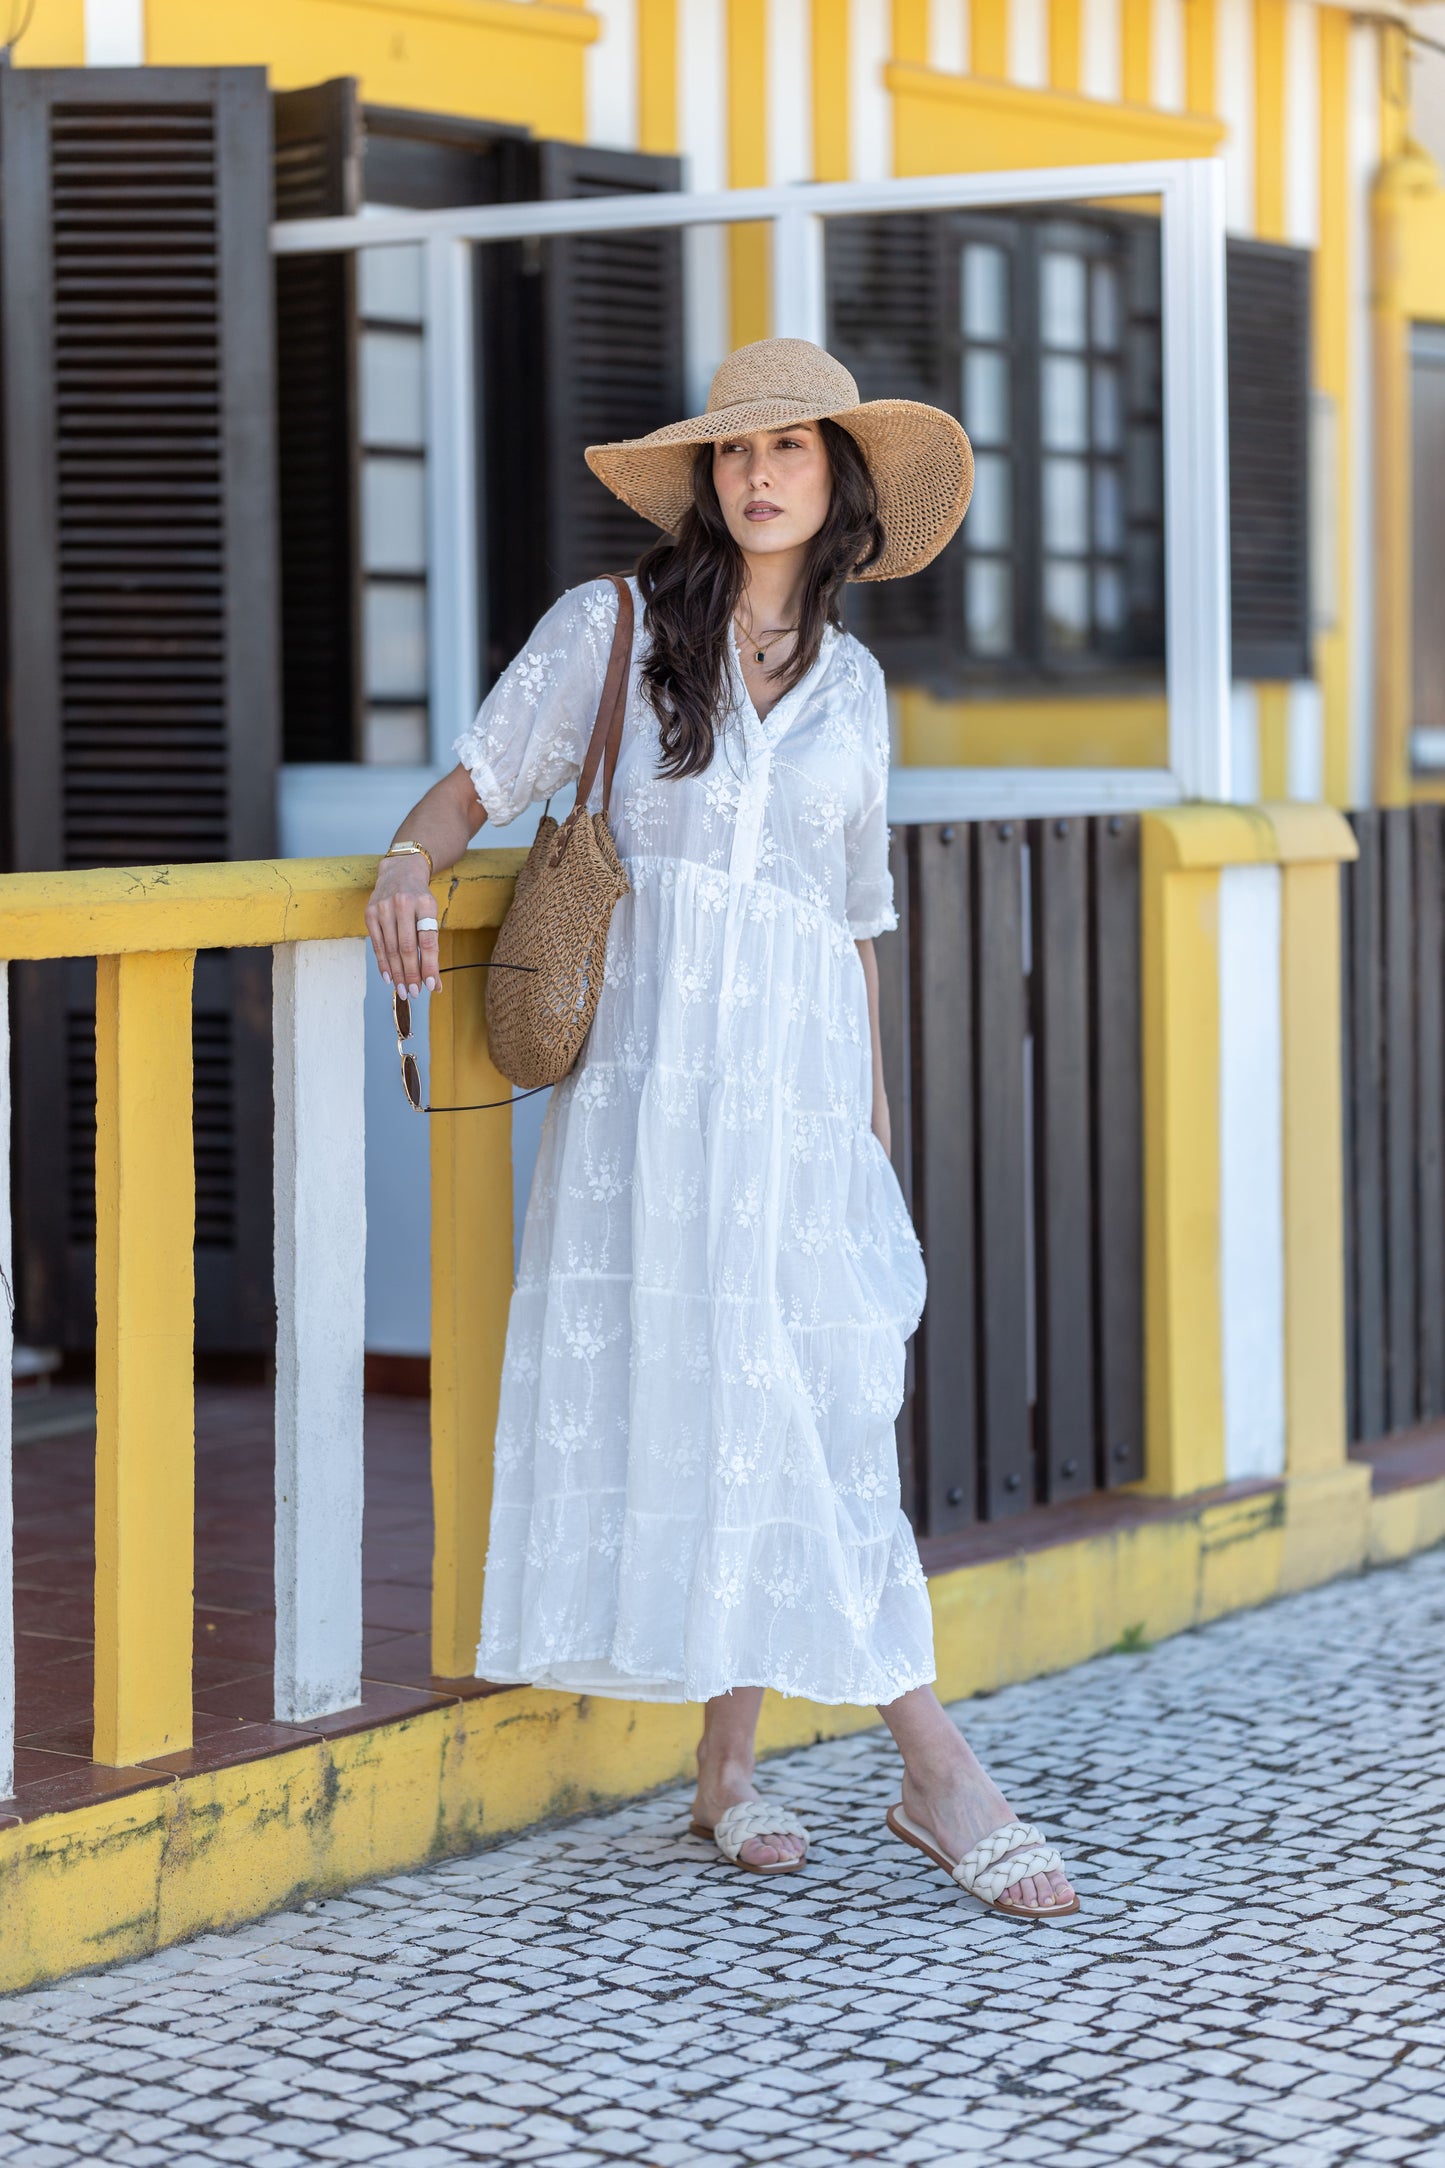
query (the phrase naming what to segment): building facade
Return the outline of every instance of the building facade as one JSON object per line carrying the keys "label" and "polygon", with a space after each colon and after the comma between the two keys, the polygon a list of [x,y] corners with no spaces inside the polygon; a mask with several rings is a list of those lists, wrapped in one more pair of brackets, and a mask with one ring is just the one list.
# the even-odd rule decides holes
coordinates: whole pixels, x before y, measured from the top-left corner
{"label": "building facade", "polygon": [[[1234,797],[1357,806],[1445,795],[1445,729],[1433,594],[1445,527],[1437,483],[1445,394],[1445,196],[1410,131],[1410,28],[1310,0],[659,0],[295,0],[199,6],[192,0],[43,0],[10,56],[25,68],[265,70],[278,217],[604,193],[1222,156],[1229,207]],[[748,227],[485,252],[474,352],[480,403],[471,444],[438,440],[439,307],[420,249],[363,251],[353,266],[282,263],[276,290],[280,709],[232,769],[275,773],[273,806],[174,855],[317,855],[372,852],[439,768],[467,711],[556,590],[634,552],[642,532],[607,506],[576,456],[590,436],[629,433],[699,401],[722,353],[769,330],[767,235]],[[1162,673],[1157,252],[1147,200],[1056,218],[861,221],[829,251],[830,333],[868,391],[907,390],[960,410],[979,451],[979,489],[962,537],[938,573],[860,608],[860,628],[890,667],[898,766],[1158,767],[1169,728]],[[394,1090],[388,1013],[376,989],[369,1015],[370,1342],[381,1353],[419,1356],[427,1348],[425,1142]],[[248,997],[229,984],[212,994],[218,1229],[265,1251],[235,1155],[245,1152]],[[36,1331],[65,1339],[64,1306],[89,1314],[85,1199]],[[243,1270],[216,1270],[217,1335],[267,1340],[266,1299]],[[482,516],[459,556],[439,482],[458,456],[480,459]],[[128,833],[88,856],[79,827],[60,853],[11,863],[127,863],[165,851]],[[85,990],[47,1018],[85,1068]],[[534,1100],[515,1116],[518,1192],[525,1187],[541,1110]],[[47,1083],[34,1116],[55,1163],[66,1145]]]}

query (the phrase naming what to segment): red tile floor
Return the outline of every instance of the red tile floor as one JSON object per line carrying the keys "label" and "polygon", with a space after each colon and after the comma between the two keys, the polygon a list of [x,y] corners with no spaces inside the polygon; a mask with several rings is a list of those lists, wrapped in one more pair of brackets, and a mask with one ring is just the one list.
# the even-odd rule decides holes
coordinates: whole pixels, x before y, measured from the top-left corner
{"label": "red tile floor", "polygon": [[16,1794],[0,1803],[0,1825],[169,1782],[175,1775],[257,1758],[322,1734],[334,1736],[445,1702],[499,1690],[472,1678],[440,1680],[430,1672],[429,1632],[431,1544],[427,1403],[423,1399],[367,1395],[365,1446],[363,1699],[356,1708],[300,1725],[273,1721],[273,1405],[269,1387],[204,1385],[197,1392],[194,1744],[190,1750],[119,1771],[92,1763],[94,1520],[94,1436],[91,1411],[84,1394],[61,1389],[51,1402],[16,1408],[15,1493],[17,1700]]}

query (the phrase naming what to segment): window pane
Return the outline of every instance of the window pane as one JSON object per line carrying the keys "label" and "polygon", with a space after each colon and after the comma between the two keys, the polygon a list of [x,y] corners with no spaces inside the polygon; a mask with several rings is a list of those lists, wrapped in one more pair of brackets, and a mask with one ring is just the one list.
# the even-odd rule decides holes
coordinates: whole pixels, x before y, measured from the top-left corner
{"label": "window pane", "polygon": [[1093,375],[1093,436],[1095,447],[1105,451],[1118,449],[1122,439],[1120,374],[1117,368],[1108,364],[1096,365]]}
{"label": "window pane", "polygon": [[1009,333],[1008,255],[1003,249],[991,245],[969,244],[963,250],[963,329],[973,339],[1006,339]]}
{"label": "window pane", "polygon": [[364,664],[366,692],[372,696],[425,699],[427,695],[426,591],[421,585],[379,584],[368,584],[364,596]]}
{"label": "window pane", "polygon": [[1045,250],[1041,258],[1040,304],[1042,339],[1047,346],[1077,349],[1086,346],[1086,264],[1080,256]]}
{"label": "window pane", "polygon": [[1053,450],[1085,450],[1088,446],[1088,416],[1087,405],[1088,369],[1085,361],[1046,356],[1042,365],[1042,433],[1044,445]]}
{"label": "window pane", "polygon": [[360,339],[360,399],[362,440],[368,444],[422,448],[424,444],[423,346],[421,338],[410,333],[365,331]]}
{"label": "window pane", "polygon": [[1158,608],[1162,595],[1162,547],[1158,535],[1146,532],[1130,536],[1128,548],[1128,590],[1131,609],[1145,615]]}
{"label": "window pane", "polygon": [[1100,628],[1115,632],[1123,626],[1125,613],[1123,575],[1117,567],[1102,566],[1095,573],[1095,615]]}
{"label": "window pane", "polygon": [[972,349],[965,358],[964,415],[965,426],[974,445],[1007,443],[1010,433],[1010,390],[1008,357],[999,351]]}
{"label": "window pane", "polygon": [[974,489],[965,522],[964,534],[967,547],[981,551],[1007,548],[1012,540],[1012,472],[1010,459],[999,454],[981,453],[976,456]]}
{"label": "window pane", "polygon": [[1096,548],[1103,552],[1116,553],[1123,547],[1124,524],[1121,479],[1117,467],[1100,465],[1094,472],[1094,536]]}
{"label": "window pane", "polygon": [[1043,538],[1045,550],[1052,552],[1084,554],[1089,546],[1088,521],[1088,468],[1086,462],[1076,459],[1049,458],[1045,460],[1043,470]]}
{"label": "window pane", "polygon": [[1013,651],[1012,592],[1012,569],[1006,562],[972,559],[966,563],[966,622],[969,647],[975,655],[992,657],[1004,657]]}
{"label": "window pane", "polygon": [[1092,343],[1097,348],[1116,350],[1120,343],[1119,279],[1115,266],[1099,262],[1092,269]]}
{"label": "window pane", "polygon": [[1130,330],[1128,342],[1129,382],[1129,402],[1135,410],[1154,411],[1160,404],[1162,359],[1160,333],[1157,327],[1135,326]]}
{"label": "window pane", "polygon": [[363,566],[367,572],[424,573],[426,569],[425,468],[422,460],[371,455],[364,456],[362,467],[362,516]]}
{"label": "window pane", "polygon": [[422,248],[417,244],[366,248],[359,251],[358,305],[362,317],[378,317],[420,324],[423,317]]}
{"label": "window pane", "polygon": [[429,720],[425,707],[370,709],[365,715],[363,733],[363,758],[366,763],[382,765],[426,765],[430,759]]}
{"label": "window pane", "polygon": [[1134,238],[1130,253],[1130,295],[1132,308],[1141,314],[1158,313],[1161,301],[1161,258],[1158,238],[1153,234],[1140,234]]}
{"label": "window pane", "polygon": [[1146,517],[1159,513],[1162,498],[1161,443],[1154,431],[1141,429],[1131,432],[1127,447],[1128,504],[1131,516]]}
{"label": "window pane", "polygon": [[1049,641],[1057,649],[1080,649],[1087,645],[1090,626],[1089,593],[1089,571],[1086,564],[1046,562],[1044,580],[1044,603]]}

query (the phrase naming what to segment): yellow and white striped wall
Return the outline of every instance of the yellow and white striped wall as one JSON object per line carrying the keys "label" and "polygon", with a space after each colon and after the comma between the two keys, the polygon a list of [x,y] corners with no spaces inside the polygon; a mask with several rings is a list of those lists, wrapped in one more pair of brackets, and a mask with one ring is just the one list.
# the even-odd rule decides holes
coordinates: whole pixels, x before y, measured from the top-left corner
{"label": "yellow and white striped wall", "polygon": [[[1291,684],[1239,684],[1234,697],[1233,750],[1238,799],[1365,801],[1371,793],[1372,623],[1369,197],[1380,159],[1382,86],[1378,32],[1343,9],[1304,0],[874,0],[595,0],[603,33],[586,54],[588,136],[601,143],[682,153],[691,185],[706,187],[1022,166],[1220,150],[1226,166],[1229,231],[1315,251],[1316,676]],[[1158,700],[948,704],[913,695],[903,711],[903,758],[1015,764],[1022,741],[1040,765],[1155,763],[1166,723]],[[766,329],[766,282],[754,235],[700,237],[712,274],[690,330],[700,394],[709,357]]]}
{"label": "yellow and white striped wall", "polygon": [[[683,156],[689,185],[703,188],[1197,154],[1218,147],[1226,163],[1229,230],[1315,251],[1315,675],[1295,684],[1239,684],[1233,703],[1236,797],[1361,803],[1408,788],[1398,750],[1377,750],[1372,719],[1382,700],[1397,740],[1398,625],[1378,652],[1376,620],[1408,582],[1408,559],[1378,574],[1377,499],[1383,498],[1386,541],[1403,536],[1405,438],[1378,425],[1371,312],[1370,189],[1402,137],[1403,60],[1389,58],[1390,31],[1342,7],[1311,0],[594,0],[591,8],[568,0],[46,0],[16,52],[22,64],[266,63],[280,86],[354,72],[374,101],[523,122],[543,132]],[[903,707],[902,758],[922,762],[1156,765],[1165,722],[1158,699],[942,704],[914,694]],[[696,397],[721,351],[768,328],[764,236],[745,230],[692,235],[689,340]]]}

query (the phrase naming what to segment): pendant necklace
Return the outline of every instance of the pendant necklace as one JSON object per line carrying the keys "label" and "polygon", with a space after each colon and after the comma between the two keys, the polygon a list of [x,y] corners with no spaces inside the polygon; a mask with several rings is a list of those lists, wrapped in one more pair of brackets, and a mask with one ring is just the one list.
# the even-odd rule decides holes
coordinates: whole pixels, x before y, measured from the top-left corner
{"label": "pendant necklace", "polygon": [[[796,626],[784,626],[771,632],[760,635],[748,630],[748,643],[752,647],[755,661],[759,666],[767,661],[766,649],[768,645],[796,630]],[[744,630],[735,616],[734,621],[736,631],[740,633]]]}

